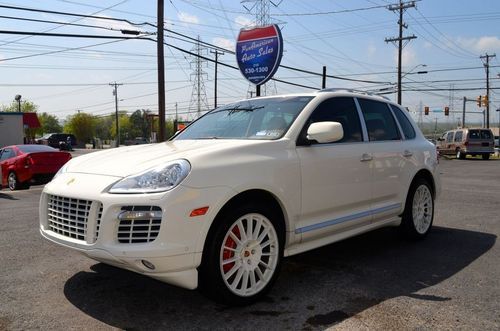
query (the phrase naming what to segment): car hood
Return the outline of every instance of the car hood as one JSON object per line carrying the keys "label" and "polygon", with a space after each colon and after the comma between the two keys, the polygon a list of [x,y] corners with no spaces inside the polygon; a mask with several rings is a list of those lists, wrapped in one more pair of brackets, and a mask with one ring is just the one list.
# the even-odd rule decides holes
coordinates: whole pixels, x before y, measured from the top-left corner
{"label": "car hood", "polygon": [[226,150],[236,151],[247,146],[262,144],[269,141],[249,140],[219,140],[212,139],[208,140],[181,140],[145,145],[140,145],[110,149],[91,153],[74,158],[67,164],[66,172],[105,175],[120,177],[124,177],[141,172],[164,163],[178,159],[186,159],[191,162],[195,157],[208,153]]}

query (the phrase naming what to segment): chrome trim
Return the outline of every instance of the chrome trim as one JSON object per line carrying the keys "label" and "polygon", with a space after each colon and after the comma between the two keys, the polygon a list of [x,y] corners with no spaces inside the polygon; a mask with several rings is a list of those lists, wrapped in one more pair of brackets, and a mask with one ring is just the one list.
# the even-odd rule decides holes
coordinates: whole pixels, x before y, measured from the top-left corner
{"label": "chrome trim", "polygon": [[297,234],[305,233],[306,232],[315,230],[334,225],[354,220],[368,216],[380,213],[398,208],[400,208],[401,204],[395,204],[370,210],[350,215],[347,215],[339,218],[310,225],[300,228],[296,229],[295,232]]}

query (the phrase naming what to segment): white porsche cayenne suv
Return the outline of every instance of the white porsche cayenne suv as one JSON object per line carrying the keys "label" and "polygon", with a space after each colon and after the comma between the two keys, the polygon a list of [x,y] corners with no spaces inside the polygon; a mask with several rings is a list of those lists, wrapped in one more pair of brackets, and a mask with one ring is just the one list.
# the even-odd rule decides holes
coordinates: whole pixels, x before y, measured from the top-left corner
{"label": "white porsche cayenne suv", "polygon": [[282,259],[384,226],[399,226],[404,234],[414,238],[422,238],[429,232],[433,221],[435,199],[440,190],[436,149],[422,134],[404,109],[384,98],[350,90],[323,90],[319,92],[249,99],[215,109],[198,119],[168,142],[119,148],[92,153],[71,159],[42,191],[39,210],[41,234],[50,241],[78,251],[95,260],[189,289],[199,288],[210,298],[229,305],[245,305],[259,299],[270,289],[278,275]]}

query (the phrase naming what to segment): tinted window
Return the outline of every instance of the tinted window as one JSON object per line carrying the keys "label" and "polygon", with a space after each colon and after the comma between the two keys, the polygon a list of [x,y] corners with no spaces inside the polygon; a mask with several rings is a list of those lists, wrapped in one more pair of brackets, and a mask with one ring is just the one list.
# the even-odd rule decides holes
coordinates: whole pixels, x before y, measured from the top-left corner
{"label": "tinted window", "polygon": [[1,161],[3,161],[15,156],[15,154],[13,150],[9,148],[5,148],[7,149],[4,149],[1,155],[0,160]]}
{"label": "tinted window", "polygon": [[491,131],[487,130],[481,130],[481,139],[485,139],[490,140],[492,139],[492,136]]}
{"label": "tinted window", "polygon": [[18,148],[20,150],[24,153],[28,153],[45,152],[52,152],[57,151],[57,150],[51,147],[44,145],[19,145]]}
{"label": "tinted window", "polygon": [[473,139],[472,140],[476,139],[480,139],[480,130],[469,130],[469,139]]}
{"label": "tinted window", "polygon": [[400,136],[395,120],[386,103],[365,99],[358,99],[362,110],[367,128],[370,141],[399,140]]}
{"label": "tinted window", "polygon": [[455,134],[454,141],[457,142],[461,142],[462,140],[463,135],[463,131],[457,131]]}
{"label": "tinted window", "polygon": [[390,105],[399,123],[404,135],[406,139],[411,139],[415,138],[416,134],[414,129],[410,121],[404,113],[400,108],[392,105]]}
{"label": "tinted window", "polygon": [[453,142],[454,132],[448,132],[446,139],[446,142],[450,143]]}
{"label": "tinted window", "polygon": [[330,121],[338,122],[342,125],[344,132],[343,138],[336,142],[358,142],[362,141],[362,134],[360,122],[355,103],[353,98],[347,97],[338,97],[323,101],[314,111],[309,119],[308,123],[305,128],[302,135],[305,137],[307,129],[311,123]]}

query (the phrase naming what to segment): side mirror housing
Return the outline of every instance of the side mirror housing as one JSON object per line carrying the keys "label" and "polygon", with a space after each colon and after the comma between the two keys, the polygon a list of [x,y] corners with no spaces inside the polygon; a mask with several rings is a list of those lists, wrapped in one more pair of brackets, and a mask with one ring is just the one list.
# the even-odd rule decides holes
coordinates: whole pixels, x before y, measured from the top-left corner
{"label": "side mirror housing", "polygon": [[342,124],[338,122],[315,122],[317,123],[312,123],[309,127],[307,131],[307,140],[314,140],[320,143],[332,143],[338,141],[342,139],[344,135]]}

